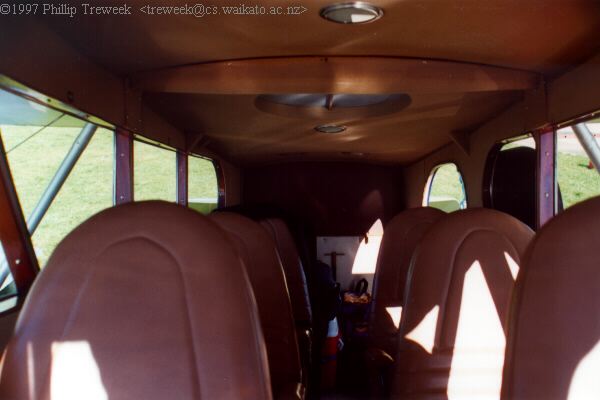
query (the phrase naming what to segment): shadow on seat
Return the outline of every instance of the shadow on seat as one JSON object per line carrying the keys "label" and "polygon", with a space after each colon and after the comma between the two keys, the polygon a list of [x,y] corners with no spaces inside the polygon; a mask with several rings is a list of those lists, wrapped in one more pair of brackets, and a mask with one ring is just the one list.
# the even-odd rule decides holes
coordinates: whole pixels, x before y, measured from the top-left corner
{"label": "shadow on seat", "polygon": [[523,400],[536,399],[571,400],[596,399],[600,397],[600,198],[595,198],[571,207],[551,220],[541,229],[530,247],[518,280],[511,313],[502,395],[504,400]]}
{"label": "shadow on seat", "polygon": [[194,211],[165,202],[140,202],[114,207],[97,214],[79,226],[62,241],[36,280],[22,309],[14,335],[3,357],[0,378],[0,399],[190,399],[212,399],[271,398],[266,351],[255,302],[248,278],[233,245],[224,232],[207,218]]}
{"label": "shadow on seat", "polygon": [[449,214],[439,219],[423,237],[412,259],[407,282],[393,381],[392,399],[499,399],[505,344],[505,330],[510,299],[520,262],[533,233],[529,227],[509,215],[488,209],[470,209]]}

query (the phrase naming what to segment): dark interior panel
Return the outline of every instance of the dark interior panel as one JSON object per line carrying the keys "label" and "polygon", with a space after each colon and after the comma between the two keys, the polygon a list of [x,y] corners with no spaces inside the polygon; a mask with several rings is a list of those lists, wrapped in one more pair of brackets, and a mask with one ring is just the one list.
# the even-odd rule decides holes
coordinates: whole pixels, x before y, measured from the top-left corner
{"label": "dark interior panel", "polygon": [[243,201],[247,204],[269,204],[285,210],[313,227],[317,236],[346,236],[361,235],[367,232],[373,223],[380,218],[384,224],[403,209],[403,187],[401,169],[397,167],[384,166],[361,163],[333,163],[325,162],[303,163],[299,162],[245,169],[243,173]]}

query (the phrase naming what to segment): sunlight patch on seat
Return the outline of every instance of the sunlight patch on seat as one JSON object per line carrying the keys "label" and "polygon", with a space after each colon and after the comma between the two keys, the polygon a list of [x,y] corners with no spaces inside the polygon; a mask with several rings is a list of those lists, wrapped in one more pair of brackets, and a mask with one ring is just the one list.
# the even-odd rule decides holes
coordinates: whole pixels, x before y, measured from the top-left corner
{"label": "sunlight patch on seat", "polygon": [[392,321],[397,330],[398,329],[400,324],[402,312],[402,307],[400,306],[398,307],[386,307],[386,310]]}
{"label": "sunlight patch on seat", "polygon": [[599,377],[600,365],[600,341],[598,341],[592,350],[581,359],[574,373],[569,389],[567,400],[575,400],[600,399],[600,381]]}
{"label": "sunlight patch on seat", "polygon": [[72,341],[70,342],[56,342],[52,344],[51,387],[51,399],[56,400],[108,400],[108,396],[101,379],[100,371],[91,349],[89,343],[85,341]]}
{"label": "sunlight patch on seat", "polygon": [[447,390],[449,400],[456,399],[499,399],[502,380],[502,373],[506,341],[502,325],[492,296],[479,261],[475,261],[468,270],[465,275],[450,374]]}
{"label": "sunlight patch on seat", "polygon": [[405,336],[405,338],[415,342],[425,349],[430,354],[432,354],[435,342],[435,336],[437,327],[437,323],[439,311],[439,306],[437,305],[429,311],[415,328]]}
{"label": "sunlight patch on seat", "polygon": [[368,232],[366,238],[361,240],[360,244],[355,257],[352,268],[352,274],[357,275],[374,274],[375,272],[379,250],[383,235],[383,226],[381,221],[379,218],[371,227]]}
{"label": "sunlight patch on seat", "polygon": [[26,347],[27,367],[28,387],[29,395],[29,399],[32,400],[36,399],[35,372],[34,374],[35,368],[35,361],[33,351],[33,346],[31,342],[28,342]]}
{"label": "sunlight patch on seat", "polygon": [[509,253],[505,252],[504,251],[504,256],[507,263],[509,269],[513,278],[513,280],[516,280],[518,273],[520,269],[519,264],[511,257]]}

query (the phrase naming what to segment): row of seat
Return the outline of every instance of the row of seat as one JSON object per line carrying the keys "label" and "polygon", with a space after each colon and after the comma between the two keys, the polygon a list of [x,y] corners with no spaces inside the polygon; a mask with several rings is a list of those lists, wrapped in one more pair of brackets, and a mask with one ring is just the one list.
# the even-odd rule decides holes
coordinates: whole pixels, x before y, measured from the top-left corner
{"label": "row of seat", "polygon": [[[304,398],[305,376],[302,372],[297,333],[287,281],[276,244],[269,232],[276,234],[274,230],[268,231],[258,223],[238,214],[229,212],[218,212],[210,215],[210,219],[227,232],[232,239],[246,269],[256,298],[266,344],[273,392],[276,398]],[[271,229],[274,224],[264,221]]]}
{"label": "row of seat", "polygon": [[[311,317],[301,266],[284,223],[275,220],[256,222],[232,213],[216,213],[207,218],[185,208],[161,202],[142,202],[115,207],[98,214],[77,228],[60,244],[29,293],[14,334],[0,365],[0,399],[140,398],[151,399],[238,399],[303,398],[306,377],[297,340],[303,335],[296,322]],[[391,353],[385,360],[395,360],[388,379],[393,399],[498,398],[501,384],[503,399],[562,399],[597,398],[598,342],[600,331],[598,286],[600,273],[594,253],[600,243],[597,227],[600,198],[575,206],[554,219],[536,235],[518,220],[496,211],[476,209],[445,215],[429,209],[407,210],[388,225],[382,244],[376,286],[373,344]],[[401,306],[400,327],[388,323]]]}
{"label": "row of seat", "polygon": [[[3,356],[0,374],[0,398],[5,399],[107,399],[166,399],[301,399],[305,396],[306,365],[301,365],[298,337],[305,339],[311,316],[303,269],[289,231],[281,220],[267,219],[257,222],[231,212],[218,212],[206,217],[182,207],[162,202],[142,202],[115,207],[96,215],[69,234],[58,247],[31,289],[21,313],[14,335]],[[294,305],[290,301],[288,282],[293,293]],[[296,320],[304,328],[296,330]]]}
{"label": "row of seat", "polygon": [[375,280],[369,356],[372,379],[373,397],[390,397],[396,399],[543,399],[599,398],[600,387],[575,375],[584,376],[580,364],[586,359],[588,372],[593,359],[596,376],[600,369],[597,354],[590,356],[600,341],[600,271],[594,257],[600,244],[600,235],[597,224],[600,219],[600,199],[594,199],[578,205],[557,216],[536,235],[529,227],[509,215],[489,209],[471,209],[448,214],[428,208],[408,209],[389,222],[382,241]]}

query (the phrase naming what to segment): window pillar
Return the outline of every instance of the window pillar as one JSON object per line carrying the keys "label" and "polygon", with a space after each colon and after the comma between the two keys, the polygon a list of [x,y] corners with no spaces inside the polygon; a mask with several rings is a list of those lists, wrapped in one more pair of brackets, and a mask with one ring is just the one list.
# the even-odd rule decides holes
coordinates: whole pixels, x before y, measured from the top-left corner
{"label": "window pillar", "polygon": [[117,205],[133,201],[133,151],[133,135],[124,130],[118,129],[115,132],[115,154],[114,197],[114,204]]}
{"label": "window pillar", "polygon": [[556,136],[554,127],[546,127],[535,132],[538,150],[537,165],[537,177],[536,181],[537,185],[537,228],[540,228],[555,215],[556,205],[556,170],[555,166],[556,156]]}

